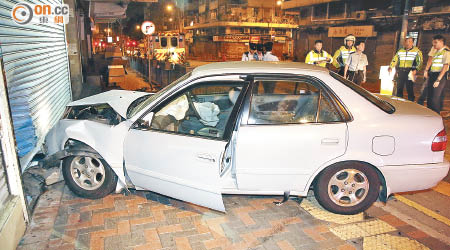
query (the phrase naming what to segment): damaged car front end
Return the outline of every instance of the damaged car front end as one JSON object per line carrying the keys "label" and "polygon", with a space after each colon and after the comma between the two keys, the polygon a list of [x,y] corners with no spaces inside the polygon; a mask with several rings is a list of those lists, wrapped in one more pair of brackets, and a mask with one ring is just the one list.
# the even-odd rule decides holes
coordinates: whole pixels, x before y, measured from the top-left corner
{"label": "damaged car front end", "polygon": [[[68,184],[74,192],[85,197],[98,198],[107,194],[115,189],[118,191],[127,186],[123,172],[123,152],[122,148],[123,140],[131,122],[127,120],[127,113],[130,107],[135,106],[151,97],[150,93],[115,90],[106,92],[70,103],[61,120],[47,133],[44,149],[47,156],[40,164],[44,167],[61,166],[64,177],[70,175],[73,182]],[[82,190],[98,190],[105,190],[100,193],[94,191],[91,196]]]}

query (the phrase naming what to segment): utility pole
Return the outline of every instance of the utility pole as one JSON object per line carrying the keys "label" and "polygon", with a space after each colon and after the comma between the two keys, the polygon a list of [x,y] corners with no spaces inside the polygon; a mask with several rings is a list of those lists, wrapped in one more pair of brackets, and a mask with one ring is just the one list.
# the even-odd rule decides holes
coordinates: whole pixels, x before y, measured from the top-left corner
{"label": "utility pole", "polygon": [[405,3],[403,16],[402,21],[402,25],[399,42],[398,47],[399,48],[401,48],[403,44],[405,38],[407,34],[408,25],[409,7],[409,0],[405,0]]}

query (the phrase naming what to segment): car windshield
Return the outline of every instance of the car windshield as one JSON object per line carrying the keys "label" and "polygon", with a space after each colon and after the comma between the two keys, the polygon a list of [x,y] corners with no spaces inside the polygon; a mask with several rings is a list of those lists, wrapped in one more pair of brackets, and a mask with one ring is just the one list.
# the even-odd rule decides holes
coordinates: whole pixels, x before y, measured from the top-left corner
{"label": "car windshield", "polygon": [[136,104],[133,102],[129,107],[127,113],[127,119],[131,118],[132,117],[138,113],[148,105],[155,100],[171,89],[179,83],[187,79],[191,76],[191,72],[188,72],[188,73],[179,78],[158,92],[153,95],[148,96],[144,96],[147,97],[140,100],[138,99],[141,103]]}
{"label": "car windshield", "polygon": [[385,112],[391,114],[395,112],[395,109],[393,105],[392,105],[388,102],[381,99],[375,95],[366,90],[360,86],[346,79],[334,72],[330,71],[330,75],[334,78],[342,83],[366,99]]}
{"label": "car windshield", "polygon": [[132,102],[129,106],[127,110],[127,118],[131,118],[130,117],[131,112],[135,109],[136,105],[137,106],[150,97],[148,96],[154,95],[152,94],[147,94],[149,95],[145,95],[140,97]]}

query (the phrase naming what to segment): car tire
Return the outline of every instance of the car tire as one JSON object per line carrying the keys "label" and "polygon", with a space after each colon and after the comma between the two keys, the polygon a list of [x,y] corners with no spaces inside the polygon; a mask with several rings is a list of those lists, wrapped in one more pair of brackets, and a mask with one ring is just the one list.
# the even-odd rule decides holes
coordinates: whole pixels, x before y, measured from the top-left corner
{"label": "car tire", "polygon": [[118,177],[104,160],[93,156],[71,156],[63,159],[62,170],[62,174],[67,185],[72,192],[81,197],[92,199],[97,199],[102,198],[114,191],[117,185]]}
{"label": "car tire", "polygon": [[321,206],[334,213],[349,215],[356,214],[366,210],[368,208],[377,200],[380,190],[380,181],[376,170],[372,167],[366,164],[359,162],[347,162],[343,163],[339,163],[331,166],[322,171],[315,183],[314,188],[314,195]]}

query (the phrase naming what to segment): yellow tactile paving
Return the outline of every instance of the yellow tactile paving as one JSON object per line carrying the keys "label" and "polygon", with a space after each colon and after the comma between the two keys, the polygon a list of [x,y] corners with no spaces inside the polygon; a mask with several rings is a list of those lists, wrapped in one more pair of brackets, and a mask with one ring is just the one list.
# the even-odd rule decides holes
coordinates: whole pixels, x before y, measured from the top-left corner
{"label": "yellow tactile paving", "polygon": [[394,195],[395,198],[405,204],[414,208],[431,217],[449,226],[450,226],[450,219],[443,216],[419,204],[404,197],[404,196],[396,194],[397,195]]}
{"label": "yellow tactile paving", "polygon": [[396,231],[396,229],[387,223],[381,220],[376,219],[376,220],[367,221],[359,223],[352,224],[333,227],[330,228],[330,231],[340,238],[344,240],[365,237],[385,233],[389,232]]}
{"label": "yellow tactile paving", "polygon": [[369,234],[367,235],[373,235],[385,233],[389,232],[396,231],[396,228],[392,226],[386,222],[378,219],[370,221],[366,221],[362,223],[358,223],[357,226],[363,230]]}
{"label": "yellow tactile paving", "polygon": [[450,196],[450,183],[449,183],[445,181],[440,181],[442,182],[439,182],[437,186],[432,189],[437,192],[438,192],[447,196]]}
{"label": "yellow tactile paving", "polygon": [[349,225],[344,225],[330,228],[330,231],[340,238],[344,240],[359,238],[364,237],[369,235],[364,231],[359,228],[356,224],[347,224]]}
{"label": "yellow tactile paving", "polygon": [[346,224],[358,222],[363,221],[363,213],[361,213],[354,215],[341,215],[332,213],[325,210],[318,203],[314,198],[308,198],[303,200],[300,206],[308,212],[313,216],[318,219],[323,220],[328,222],[332,222],[338,224]]}
{"label": "yellow tactile paving", "polygon": [[[428,250],[430,249],[415,240],[404,237],[390,235],[385,233],[393,232],[397,230],[396,228],[381,220],[377,219],[364,221],[363,213],[355,215],[340,215],[331,213],[323,209],[313,197],[304,199],[300,206],[316,218],[325,221],[335,223],[341,225],[335,225],[331,224],[329,227],[330,232],[331,232],[343,240],[348,240],[352,239],[363,238],[363,250]],[[415,203],[413,207],[420,205],[401,196],[399,200],[411,206],[412,203]],[[438,190],[445,190],[448,186],[441,187],[438,185]],[[435,218],[441,216],[433,212]],[[427,214],[431,216],[428,212]]]}
{"label": "yellow tactile paving", "polygon": [[395,236],[387,234],[382,234],[380,235],[372,236],[364,238],[363,247],[364,250],[421,250],[428,250],[430,249],[414,240],[404,237]]}

